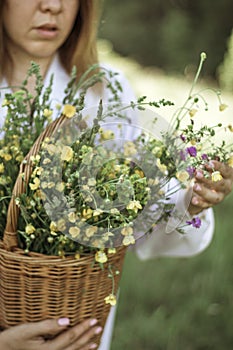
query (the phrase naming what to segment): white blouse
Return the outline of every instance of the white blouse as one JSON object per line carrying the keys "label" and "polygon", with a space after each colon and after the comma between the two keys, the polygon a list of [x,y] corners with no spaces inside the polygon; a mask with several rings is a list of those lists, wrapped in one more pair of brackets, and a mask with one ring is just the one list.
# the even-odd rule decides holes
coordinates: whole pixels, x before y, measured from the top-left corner
{"label": "white blouse", "polygon": [[[208,209],[203,212],[204,219],[203,224],[199,229],[194,228],[191,226],[187,227],[185,234],[181,234],[175,230],[177,223],[170,220],[169,225],[164,225],[154,229],[154,232],[143,237],[138,240],[133,248],[140,259],[149,259],[159,257],[186,257],[198,254],[204,250],[211,242],[214,230],[214,219],[212,209]],[[64,89],[69,80],[69,76],[61,65],[57,56],[56,56],[51,65],[48,71],[44,82],[44,86],[48,85],[51,74],[54,74],[54,78],[53,89],[51,95],[51,107],[53,108],[57,103],[61,103],[64,97]],[[103,333],[101,345],[98,350],[110,350],[110,345],[116,307],[112,307]],[[127,80],[120,74],[118,78],[123,88],[123,92],[121,96],[122,103],[126,103],[136,99]],[[174,199],[176,204],[176,209],[182,214],[183,222],[190,218],[184,203],[185,190],[181,190],[178,195],[176,194]],[[86,107],[96,107],[100,99],[93,90],[89,89],[86,96],[85,103]],[[6,108],[2,106],[4,95],[9,89],[0,90],[0,128],[3,124],[6,113]],[[104,92],[103,99],[104,103],[108,101],[108,93]],[[8,83],[4,80],[0,83],[0,87],[6,87]]]}

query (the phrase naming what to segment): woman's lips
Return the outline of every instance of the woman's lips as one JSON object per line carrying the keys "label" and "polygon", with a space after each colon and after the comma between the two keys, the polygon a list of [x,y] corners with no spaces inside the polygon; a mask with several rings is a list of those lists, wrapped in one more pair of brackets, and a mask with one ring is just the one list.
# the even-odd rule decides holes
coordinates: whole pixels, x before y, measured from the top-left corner
{"label": "woman's lips", "polygon": [[58,28],[56,26],[47,24],[49,25],[43,25],[36,28],[37,34],[38,32],[39,37],[46,39],[51,39],[55,38],[58,34]]}

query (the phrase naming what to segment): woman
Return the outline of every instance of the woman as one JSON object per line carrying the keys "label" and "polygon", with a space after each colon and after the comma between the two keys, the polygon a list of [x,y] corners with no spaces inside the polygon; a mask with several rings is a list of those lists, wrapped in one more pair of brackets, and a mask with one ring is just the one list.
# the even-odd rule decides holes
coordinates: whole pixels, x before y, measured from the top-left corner
{"label": "woman", "polygon": [[[97,15],[99,4],[98,0],[0,0],[0,77],[1,87],[8,86],[19,86],[24,79],[31,61],[35,61],[40,65],[46,86],[51,73],[54,73],[54,88],[52,94],[52,101],[62,101],[64,87],[69,79],[69,74],[73,65],[76,65],[79,76],[92,64],[98,62],[96,47]],[[203,177],[201,172],[196,173],[196,181],[190,205],[186,211],[184,199],[187,193],[180,193],[177,208],[184,213],[184,220],[192,215],[202,212],[209,224],[207,228],[198,230],[190,228],[188,233],[183,238],[174,230],[168,235],[164,234],[163,229],[158,232],[140,240],[135,248],[140,258],[145,259],[158,256],[187,256],[195,254],[205,249],[211,240],[213,232],[213,217],[212,210],[208,208],[221,201],[231,190],[233,178],[232,169],[223,164],[215,162],[215,169],[221,172],[223,180],[217,183],[213,183]],[[69,319],[61,319],[56,321],[50,320],[13,327],[0,333],[0,348],[6,350],[56,350],[93,349],[97,346],[91,342],[92,335],[101,331],[95,320],[89,320],[68,330]],[[99,349],[104,350],[109,349],[114,312],[112,310],[104,334],[102,343]],[[87,93],[86,106],[96,105],[99,97],[96,91],[92,89]],[[133,95],[126,81],[121,77],[124,92],[121,97],[123,102],[131,100]],[[30,92],[34,93],[34,81],[30,80]],[[0,120],[2,125],[4,119],[4,109],[1,109]],[[48,333],[54,336],[53,340],[45,340]],[[5,98],[2,93],[1,98]]]}

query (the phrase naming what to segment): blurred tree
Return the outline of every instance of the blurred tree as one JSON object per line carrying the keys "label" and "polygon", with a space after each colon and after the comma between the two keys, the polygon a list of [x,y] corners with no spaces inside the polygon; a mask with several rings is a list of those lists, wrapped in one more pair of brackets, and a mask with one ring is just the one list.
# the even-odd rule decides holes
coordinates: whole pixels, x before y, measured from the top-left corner
{"label": "blurred tree", "polygon": [[225,89],[231,92],[233,92],[233,29],[232,32],[228,42],[228,49],[224,56],[224,59],[218,70],[220,86]]}
{"label": "blurred tree", "polygon": [[226,47],[226,41],[230,34],[232,27],[233,0],[194,0],[146,0],[146,2],[139,0],[106,0],[105,4],[102,23],[100,27],[100,37],[105,38],[112,41],[114,49],[118,52],[124,55],[129,55],[144,65],[155,65],[170,71],[176,71],[183,72],[187,64],[196,64],[200,52],[205,51],[208,56],[208,62],[205,67],[205,72],[210,75],[215,76],[217,67],[222,60]]}

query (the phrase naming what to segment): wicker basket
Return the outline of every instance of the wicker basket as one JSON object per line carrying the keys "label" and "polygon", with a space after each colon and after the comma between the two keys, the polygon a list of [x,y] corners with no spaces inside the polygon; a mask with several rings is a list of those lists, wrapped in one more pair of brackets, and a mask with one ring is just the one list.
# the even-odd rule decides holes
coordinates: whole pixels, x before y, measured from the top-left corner
{"label": "wicker basket", "polygon": [[[34,253],[25,256],[23,251],[17,247],[17,222],[19,211],[15,203],[13,196],[9,205],[6,229],[4,233],[3,241],[0,241],[0,327],[4,329],[21,323],[38,321],[50,318],[69,317],[72,325],[76,324],[85,319],[92,317],[97,318],[102,326],[105,324],[110,308],[109,304],[105,304],[104,298],[112,292],[112,282],[108,275],[108,271],[107,266],[103,271],[97,262],[93,265],[94,260],[93,256],[82,257],[78,260],[71,257],[62,258]],[[25,180],[28,181],[31,173],[30,160],[30,155],[36,155],[44,138],[51,135],[66,122],[66,118],[62,116],[47,127],[36,141],[26,158],[27,162],[26,165],[22,162],[20,172],[25,172]],[[119,247],[116,254],[109,255],[109,263],[114,266],[117,270],[121,271],[125,253],[125,247]],[[17,179],[13,192],[16,196],[24,191],[24,185],[21,175]],[[115,276],[116,289],[119,282],[119,275]],[[96,336],[95,340],[98,344],[101,336]]]}

